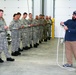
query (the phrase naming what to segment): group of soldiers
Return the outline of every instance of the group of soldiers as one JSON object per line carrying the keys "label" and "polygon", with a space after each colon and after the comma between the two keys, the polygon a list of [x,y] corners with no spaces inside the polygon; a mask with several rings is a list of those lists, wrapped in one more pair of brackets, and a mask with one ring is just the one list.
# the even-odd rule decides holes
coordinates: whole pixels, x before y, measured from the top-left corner
{"label": "group of soldiers", "polygon": [[[11,41],[12,39],[11,44],[11,54],[12,56],[16,56],[21,55],[21,51],[26,50],[27,50],[33,47],[35,48],[39,47],[37,46],[44,41],[44,42],[48,42],[46,41],[51,39],[51,27],[52,23],[51,16],[47,17],[49,16],[45,16],[41,14],[39,15],[40,16],[36,15],[35,20],[32,16],[32,13],[26,14],[28,13],[24,12],[21,19],[20,20],[21,14],[19,11],[17,14],[16,12],[13,16],[13,19],[10,24],[8,28],[8,26],[7,27],[3,18],[3,16],[0,17],[0,40],[1,38],[0,43],[0,55],[2,55],[1,54],[3,50],[5,54],[7,59],[9,59],[6,61],[14,61],[13,57],[12,59],[8,51],[8,47],[7,47],[8,45],[7,44],[6,35],[5,35],[7,30],[8,29],[10,30],[11,34]],[[1,26],[3,27],[4,25],[4,31],[1,31],[2,30]],[[1,58],[1,57],[0,58],[0,62],[4,62]],[[1,12],[3,13],[3,11],[1,8],[0,11]],[[3,38],[2,36],[2,33],[3,35],[5,37]],[[22,46],[21,48],[21,44],[22,42]],[[28,20],[27,18],[28,15]],[[3,33],[5,33],[4,35]],[[1,40],[3,39],[3,41]],[[8,54],[8,58],[7,56]]]}

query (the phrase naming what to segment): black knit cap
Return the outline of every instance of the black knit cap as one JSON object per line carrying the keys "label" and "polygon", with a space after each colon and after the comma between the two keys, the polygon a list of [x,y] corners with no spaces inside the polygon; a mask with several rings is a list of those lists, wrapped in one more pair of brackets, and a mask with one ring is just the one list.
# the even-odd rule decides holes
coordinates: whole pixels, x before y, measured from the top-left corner
{"label": "black knit cap", "polygon": [[0,11],[4,12],[1,8]]}
{"label": "black knit cap", "polygon": [[76,15],[76,11],[75,12],[74,10],[73,15]]}

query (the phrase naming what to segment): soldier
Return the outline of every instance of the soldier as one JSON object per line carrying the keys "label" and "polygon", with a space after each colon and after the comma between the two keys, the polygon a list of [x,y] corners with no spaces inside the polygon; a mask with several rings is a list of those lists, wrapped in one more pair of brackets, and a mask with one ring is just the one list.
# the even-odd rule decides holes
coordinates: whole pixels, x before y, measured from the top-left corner
{"label": "soldier", "polygon": [[30,12],[29,15],[28,23],[30,26],[30,47],[33,41],[34,48],[35,47],[36,49],[38,45],[37,44],[37,36],[36,31],[37,33],[36,24],[37,24],[35,20],[32,18],[32,14]]}
{"label": "soldier", "polygon": [[22,30],[22,42],[23,48],[24,50],[28,50],[30,48],[29,45],[29,35],[28,31],[29,33],[27,21],[26,19],[27,17],[27,13],[25,12],[24,11],[23,16],[21,20],[22,24],[23,22],[24,28]]}
{"label": "soldier", "polygon": [[40,34],[39,30],[40,32],[39,27],[39,16],[37,14],[35,18],[36,23],[37,27],[36,25],[37,31],[36,29],[37,39],[37,43],[35,44],[39,45],[39,34],[40,36],[39,32]]}
{"label": "soldier", "polygon": [[19,45],[19,29],[21,28],[21,24],[19,22],[17,14],[15,14],[13,20],[13,22],[12,20],[9,26],[9,28],[11,32],[11,36],[12,40],[11,45],[12,45],[11,49],[12,51],[11,55],[13,56],[17,56],[22,54],[18,51]]}
{"label": "soldier", "polygon": [[49,28],[49,41],[51,37],[51,32],[52,20],[50,15],[49,17],[49,25],[50,23]]}
{"label": "soldier", "polygon": [[37,38],[38,33],[37,35],[38,29],[37,31],[38,22],[35,18],[32,23],[33,27],[32,26],[33,32],[33,43],[35,48],[37,48],[39,44],[37,43],[38,41],[38,36]]}
{"label": "soldier", "polygon": [[42,14],[40,14],[39,17],[39,36],[40,34],[39,39],[39,43],[43,42],[42,41],[43,35],[43,25],[42,18]]}
{"label": "soldier", "polygon": [[0,9],[0,63],[1,63],[5,62],[1,59],[1,55],[2,51],[3,51],[6,57],[6,60],[9,61],[14,61],[13,57],[12,59],[11,56],[8,51],[8,44],[6,36],[6,30],[8,29],[8,25],[7,27],[6,24],[3,18],[2,19],[3,15],[3,11],[4,10]]}
{"label": "soldier", "polygon": [[47,20],[46,22],[45,17],[46,16],[42,15],[42,19],[43,25],[43,34],[42,41],[44,39],[45,42],[47,42]]}
{"label": "soldier", "polygon": [[[19,46],[18,51],[24,51],[20,48],[22,36],[22,29],[19,29]],[[18,20],[21,25],[22,25],[20,18],[21,17],[21,13],[19,12],[17,12]]]}
{"label": "soldier", "polygon": [[50,18],[51,17],[46,16],[47,26],[47,39],[50,40],[51,36],[51,26],[52,22]]}
{"label": "soldier", "polygon": [[33,20],[32,15],[32,13],[29,13],[28,26],[29,24],[29,38],[30,48],[32,48],[32,45],[33,37],[32,34],[33,36],[32,24]]}

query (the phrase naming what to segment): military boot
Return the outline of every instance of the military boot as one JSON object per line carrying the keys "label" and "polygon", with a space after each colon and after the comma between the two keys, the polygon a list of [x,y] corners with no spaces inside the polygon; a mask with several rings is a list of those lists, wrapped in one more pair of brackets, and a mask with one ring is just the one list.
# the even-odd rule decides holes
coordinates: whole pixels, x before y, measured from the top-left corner
{"label": "military boot", "polygon": [[3,63],[4,62],[0,57],[0,63]]}

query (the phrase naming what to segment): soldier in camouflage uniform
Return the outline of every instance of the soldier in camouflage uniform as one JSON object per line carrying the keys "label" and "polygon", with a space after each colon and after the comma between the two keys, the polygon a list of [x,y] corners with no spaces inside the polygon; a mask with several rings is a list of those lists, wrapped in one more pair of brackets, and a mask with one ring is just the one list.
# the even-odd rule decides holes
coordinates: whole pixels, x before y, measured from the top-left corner
{"label": "soldier in camouflage uniform", "polygon": [[13,56],[17,56],[22,54],[18,51],[19,45],[19,29],[21,28],[21,24],[19,22],[17,14],[14,14],[14,17],[13,22],[12,20],[9,26],[9,28],[11,32],[11,36],[12,40],[11,45],[12,45],[11,49],[12,51],[11,55]]}
{"label": "soldier in camouflage uniform", "polygon": [[48,16],[46,16],[47,26],[47,39],[50,40],[51,36],[51,19],[50,21]]}
{"label": "soldier in camouflage uniform", "polygon": [[29,13],[29,17],[28,21],[29,29],[28,28],[29,32],[29,40],[30,48],[32,48],[33,36],[32,37],[33,33],[32,22],[33,22],[32,13]]}
{"label": "soldier in camouflage uniform", "polygon": [[44,40],[42,39],[43,37],[43,25],[42,18],[42,14],[40,14],[39,17],[39,36],[40,34],[39,39],[39,43],[40,43]]}
{"label": "soldier in camouflage uniform", "polygon": [[29,32],[28,28],[29,30],[28,26],[27,21],[26,17],[27,19],[27,13],[25,12],[24,11],[23,16],[21,20],[22,24],[23,22],[24,28],[22,30],[22,42],[23,50],[28,50],[30,48],[29,45],[29,33],[27,32]]}
{"label": "soldier in camouflage uniform", "polygon": [[2,19],[3,15],[3,11],[4,10],[0,9],[0,63],[1,63],[5,62],[1,59],[1,55],[2,51],[3,51],[6,57],[6,60],[9,61],[14,61],[13,57],[12,59],[11,56],[8,51],[8,44],[6,36],[6,30],[8,29],[8,25],[7,27],[6,24],[3,18]]}
{"label": "soldier in camouflage uniform", "polygon": [[[19,29],[19,46],[18,51],[23,51],[20,46],[21,45],[22,33],[22,29]],[[20,18],[21,17],[21,13],[19,12],[17,12],[18,20],[21,25],[22,25]]]}
{"label": "soldier in camouflage uniform", "polygon": [[52,23],[51,16],[49,16],[49,25],[50,23],[48,31],[49,29],[48,33],[49,31],[49,41],[51,37],[51,29]]}
{"label": "soldier in camouflage uniform", "polygon": [[43,26],[43,38],[46,43],[47,41],[47,21],[45,20],[45,16],[43,14],[42,18]]}
{"label": "soldier in camouflage uniform", "polygon": [[39,27],[39,16],[37,14],[35,18],[36,24],[36,28],[37,40],[37,45],[39,45],[39,39],[40,34],[39,30],[40,32]]}
{"label": "soldier in camouflage uniform", "polygon": [[34,19],[32,23],[33,27],[32,26],[33,30],[33,43],[35,48],[39,47],[38,46],[38,42],[37,44],[38,40],[38,35],[37,37],[38,33],[37,35],[38,31],[38,20],[36,19]]}

